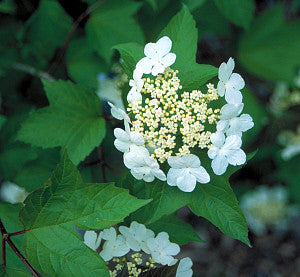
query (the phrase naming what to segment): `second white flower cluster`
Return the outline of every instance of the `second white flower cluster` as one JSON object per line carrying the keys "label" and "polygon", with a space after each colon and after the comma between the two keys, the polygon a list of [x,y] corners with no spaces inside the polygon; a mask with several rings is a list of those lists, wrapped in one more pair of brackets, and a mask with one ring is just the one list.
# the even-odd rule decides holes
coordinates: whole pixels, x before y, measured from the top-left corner
{"label": "second white flower cluster", "polygon": [[[100,247],[101,239],[105,241],[99,254],[103,259],[105,261],[109,261],[117,257],[123,257],[131,251],[136,252],[142,252],[150,255],[154,262],[158,264],[170,266],[176,264],[178,260],[173,257],[180,252],[180,246],[169,241],[169,235],[165,232],[160,232],[156,237],[152,230],[146,228],[145,225],[133,221],[129,227],[123,226],[119,227],[119,234],[117,234],[117,230],[113,227],[104,230],[99,233],[99,235],[94,231],[86,231],[84,235],[84,243],[93,250],[95,251]],[[192,276],[192,269],[191,271],[192,261],[188,258],[184,258],[180,263],[177,269],[177,276],[185,277]]]}

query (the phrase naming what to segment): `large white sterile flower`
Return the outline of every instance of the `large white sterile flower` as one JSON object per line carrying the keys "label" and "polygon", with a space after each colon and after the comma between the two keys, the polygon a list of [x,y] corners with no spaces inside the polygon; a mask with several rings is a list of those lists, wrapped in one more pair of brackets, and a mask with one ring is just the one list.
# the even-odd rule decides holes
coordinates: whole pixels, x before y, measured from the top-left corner
{"label": "large white sterile flower", "polygon": [[239,116],[242,111],[244,105],[245,104],[242,103],[238,104],[227,104],[222,107],[221,112],[220,120],[217,124],[217,131],[222,131],[220,132],[226,133],[227,136],[234,135],[242,136],[242,132],[244,132],[252,128],[254,125],[252,118],[249,114],[243,114]]}
{"label": "large white sterile flower", "polygon": [[125,255],[129,252],[130,248],[127,246],[125,238],[123,235],[118,235],[117,236],[116,231],[112,226],[110,229],[106,229],[101,232],[100,235],[106,241],[103,246],[101,253],[100,251],[100,256],[105,260],[103,261],[108,261],[112,259],[114,257],[120,257]]}
{"label": "large white sterile flower", "polygon": [[161,38],[155,43],[147,43],[144,49],[144,53],[146,57],[143,58],[137,63],[136,68],[142,72],[146,74],[152,73],[153,77],[160,73],[163,73],[166,68],[170,66],[174,63],[176,59],[176,55],[173,53],[169,53],[172,47],[172,42],[169,37],[165,36]]}
{"label": "large white sterile flower", "polygon": [[145,225],[137,223],[138,222],[133,221],[130,226],[129,228],[124,226],[120,226],[119,229],[120,233],[125,237],[127,245],[132,249],[132,250],[137,251],[143,250],[145,253],[150,254],[149,248],[148,247],[146,243],[147,239],[152,238],[155,236],[153,231],[146,228]]}
{"label": "large white sterile flower", "polygon": [[23,188],[13,183],[7,181],[2,183],[0,191],[0,196],[1,200],[6,201],[12,204],[23,202],[29,193]]}
{"label": "large white sterile flower", "polygon": [[100,245],[101,241],[101,237],[99,234],[99,237],[95,231],[86,231],[83,238],[84,239],[84,243],[90,248],[95,251]]}
{"label": "large white sterile flower", "polygon": [[167,183],[171,186],[178,186],[179,189],[185,192],[190,192],[194,190],[197,182],[202,183],[207,183],[210,181],[210,177],[205,168],[201,166],[200,159],[195,155],[191,154],[187,154],[181,157],[174,156],[168,157],[168,162],[171,167],[167,175]]}
{"label": "large white sterile flower", "polygon": [[142,179],[147,182],[152,182],[155,178],[155,177],[165,182],[166,178],[165,173],[160,169],[157,161],[149,155],[149,153],[147,149],[141,146],[131,145],[130,150],[124,154],[124,162],[125,166],[131,170],[131,174],[137,179],[140,180]]}
{"label": "large white sterile flower", "polygon": [[241,136],[234,135],[228,136],[225,141],[225,135],[221,132],[217,132],[212,134],[210,138],[212,145],[210,149],[208,150],[208,154],[209,158],[213,159],[211,165],[213,170],[216,175],[222,175],[226,170],[229,164],[234,165],[243,165],[246,161],[246,155],[244,151],[240,148],[242,144]]}
{"label": "large white sterile flower", "polygon": [[228,103],[234,104],[241,103],[242,101],[242,95],[240,91],[240,90],[244,88],[245,84],[244,80],[243,79],[240,75],[236,73],[232,73],[235,66],[234,60],[230,57],[227,63],[222,63],[219,68],[218,75],[220,81],[219,82],[217,88],[220,95],[220,96],[224,96],[225,93],[225,98]]}
{"label": "large white sterile flower", "polygon": [[130,130],[129,123],[131,122],[129,117],[125,111],[119,108],[115,107],[112,103],[108,102],[111,108],[111,113],[113,117],[119,120],[124,120],[124,122],[125,130],[128,131]]}
{"label": "large white sterile flower", "polygon": [[127,101],[130,103],[132,103],[140,99],[142,99],[142,96],[140,92],[141,92],[144,82],[142,78],[143,73],[137,69],[135,69],[133,73],[133,79],[129,81],[129,85],[132,87],[127,96]]}
{"label": "large white sterile flower", "polygon": [[173,256],[178,254],[180,252],[180,248],[177,244],[169,242],[169,235],[165,232],[161,232],[154,238],[149,238],[147,241],[147,245],[151,253],[151,255],[154,261],[163,265],[170,265],[173,261],[174,263],[174,258]]}
{"label": "large white sterile flower", "polygon": [[114,134],[116,138],[116,139],[114,142],[115,147],[120,151],[123,152],[127,152],[130,150],[130,146],[133,145],[142,146],[144,143],[144,139],[143,135],[136,131],[128,132],[120,128],[115,128],[114,130]]}
{"label": "large white sterile flower", "polygon": [[193,273],[192,268],[193,263],[191,259],[188,257],[181,259],[177,268],[176,275],[176,277],[192,277]]}

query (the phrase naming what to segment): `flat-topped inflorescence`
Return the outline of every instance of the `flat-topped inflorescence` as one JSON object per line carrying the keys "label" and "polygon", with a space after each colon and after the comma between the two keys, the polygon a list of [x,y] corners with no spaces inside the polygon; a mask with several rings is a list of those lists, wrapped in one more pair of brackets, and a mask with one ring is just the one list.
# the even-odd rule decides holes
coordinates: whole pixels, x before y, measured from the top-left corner
{"label": "flat-topped inflorescence", "polygon": [[[133,72],[133,79],[128,82],[131,88],[127,96],[128,106],[127,110],[128,114],[112,106],[112,115],[119,119],[124,118],[125,131],[117,127],[114,132],[116,138],[115,143],[116,148],[124,153],[124,165],[130,169],[132,175],[137,179],[151,182],[156,178],[166,182],[171,186],[176,186],[184,192],[190,192],[194,190],[197,182],[204,184],[210,182],[210,177],[196,153],[200,151],[207,151],[208,156],[212,161],[212,170],[217,175],[224,174],[229,164],[234,166],[244,164],[247,157],[241,148],[242,142],[242,133],[252,128],[254,124],[250,115],[246,114],[241,114],[244,106],[242,102],[243,97],[240,90],[246,85],[243,79],[239,74],[233,72],[235,65],[234,61],[231,57],[227,63],[222,63],[219,69],[219,78],[218,89],[211,83],[207,84],[205,91],[197,89],[186,91],[178,76],[179,70],[170,68],[176,62],[176,54],[170,53],[172,46],[172,41],[166,36],[160,39],[155,43],[148,43],[144,49],[145,57],[138,62]],[[224,97],[227,103],[223,106],[218,107],[220,97]],[[162,164],[164,169],[169,166],[168,172],[164,172],[160,167]]]}

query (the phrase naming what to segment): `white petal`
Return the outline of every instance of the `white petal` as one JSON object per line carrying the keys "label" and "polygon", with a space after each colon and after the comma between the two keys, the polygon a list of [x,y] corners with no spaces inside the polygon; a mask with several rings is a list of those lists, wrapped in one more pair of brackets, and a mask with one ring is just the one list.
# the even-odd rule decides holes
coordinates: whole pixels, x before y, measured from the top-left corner
{"label": "white petal", "polygon": [[161,62],[165,68],[166,68],[172,65],[172,63],[173,65],[176,59],[176,54],[172,53],[168,53],[168,54],[164,56],[161,60]]}
{"label": "white petal", "polygon": [[137,92],[141,92],[142,89],[144,84],[144,80],[142,79],[138,79],[136,82],[136,86]]}
{"label": "white petal", "polygon": [[242,135],[242,133],[240,129],[240,123],[239,118],[235,117],[230,120],[230,127],[226,132],[226,134],[227,136],[236,135],[241,137]]}
{"label": "white petal", "polygon": [[244,88],[245,84],[245,83],[242,77],[240,77],[242,76],[236,73],[233,73],[230,78],[226,83],[226,87],[230,87],[231,88],[239,91],[240,90]]}
{"label": "white petal", "polygon": [[248,114],[243,114],[239,117],[240,123],[240,128],[242,132],[244,132],[252,128],[254,125],[252,117]]}
{"label": "white petal", "polygon": [[133,78],[135,82],[136,82],[142,78],[143,74],[142,70],[141,72],[137,67],[133,72]]}
{"label": "white petal", "polygon": [[225,133],[224,132],[228,129],[229,125],[229,120],[220,120],[217,124],[217,131]]}
{"label": "white petal", "polygon": [[233,89],[231,88],[226,88],[225,97],[225,101],[226,99],[227,103],[234,104],[238,104],[242,103],[243,97],[241,92]]}
{"label": "white petal", "polygon": [[115,240],[116,238],[116,230],[112,227],[108,229],[104,229],[101,233],[101,237],[105,240]]}
{"label": "white petal", "polygon": [[104,261],[108,261],[112,259],[113,257],[113,255],[111,249],[103,247],[103,249],[99,254],[102,258]]}
{"label": "white petal", "polygon": [[140,180],[142,180],[144,176],[144,172],[142,168],[133,168],[132,170],[131,168],[131,173],[135,179]]}
{"label": "white petal", "polygon": [[214,146],[212,145],[208,151],[207,153],[209,158],[212,159],[213,159],[218,155],[219,151],[219,147]]}
{"label": "white petal", "polygon": [[228,163],[235,166],[237,165],[241,165],[245,163],[246,161],[246,155],[244,151],[240,149],[236,149],[238,150],[232,150],[227,157]]}
{"label": "white petal", "polygon": [[119,108],[116,108],[112,103],[108,102],[108,103],[111,107],[111,113],[113,117],[117,119],[122,120],[129,122],[130,122],[130,118],[129,117],[126,113],[126,112]]}
{"label": "white petal", "polygon": [[174,156],[170,156],[168,159],[168,163],[170,166],[170,167],[179,169],[183,168],[185,164],[184,163],[181,158],[182,157]]}
{"label": "white petal", "polygon": [[151,70],[153,66],[153,61],[150,59],[146,57],[142,58],[136,65],[136,69],[140,71],[141,72],[143,72],[143,74],[150,74],[151,72]]}
{"label": "white petal", "polygon": [[213,145],[218,147],[222,147],[223,146],[225,141],[225,137],[224,133],[220,132],[216,131],[218,132],[216,132],[212,134],[211,133],[210,139]]}
{"label": "white petal", "polygon": [[161,63],[155,63],[153,67],[151,72],[153,76],[157,76],[159,74],[164,72],[165,68]]}
{"label": "white petal", "polygon": [[167,179],[165,174],[162,170],[158,169],[154,169],[156,170],[152,170],[152,172],[155,176],[157,178],[161,180],[162,181],[166,181],[166,179]]}
{"label": "white petal", "polygon": [[209,182],[210,181],[210,177],[208,173],[207,172],[204,167],[201,166],[197,168],[192,168],[190,169],[190,173],[195,176],[197,181],[200,183],[205,184]]}
{"label": "white petal", "polygon": [[177,180],[182,174],[183,170],[181,169],[174,168],[170,168],[167,174],[167,181],[168,185],[173,186],[177,186]]}
{"label": "white petal", "polygon": [[150,182],[154,181],[155,178],[152,172],[150,172],[148,173],[143,176],[143,180],[146,182]]}
{"label": "white petal", "polygon": [[144,143],[144,139],[143,135],[136,131],[132,131],[134,132],[130,132],[130,139],[132,142],[133,143],[139,146],[142,146]]}
{"label": "white petal", "polygon": [[183,174],[177,178],[177,185],[179,189],[185,192],[190,192],[194,190],[196,185],[196,177],[185,170]]}
{"label": "white petal", "polygon": [[141,93],[136,90],[137,89],[133,87],[129,92],[127,96],[127,99],[128,103],[132,104],[133,103],[141,99],[142,99],[142,97]]}
{"label": "white petal", "polygon": [[225,156],[219,154],[213,159],[211,165],[213,170],[216,175],[222,175],[226,170],[228,166],[228,162]]}
{"label": "white petal", "polygon": [[218,72],[218,77],[220,81],[224,82],[228,81],[229,77],[231,74],[231,73],[227,68],[227,64],[223,62],[220,66]]}
{"label": "white petal", "polygon": [[200,164],[200,160],[196,155],[192,154],[187,154],[181,157],[181,162],[183,163],[184,167],[197,168],[199,167],[201,163]]}
{"label": "white petal", "polygon": [[145,164],[143,155],[142,154],[130,151],[130,152],[125,153],[123,159],[124,157],[124,163],[127,168],[131,169],[142,166]]}
{"label": "white petal", "polygon": [[130,140],[130,135],[128,134],[129,133],[120,128],[115,128],[114,130],[114,134],[117,139],[125,142],[129,142]]}
{"label": "white petal", "polygon": [[170,38],[166,36],[165,36],[161,38],[156,42],[158,53],[160,57],[164,56],[168,53],[169,53],[172,47],[172,42]]}
{"label": "white petal", "polygon": [[224,83],[221,81],[219,81],[217,87],[218,92],[221,97],[223,97],[225,93],[226,89]]}
{"label": "white petal", "polygon": [[242,141],[240,137],[236,135],[232,135],[228,137],[227,136],[224,146],[222,147],[222,151],[231,150],[239,149],[241,147],[242,143]]}
{"label": "white petal", "polygon": [[114,144],[117,150],[119,150],[119,151],[124,153],[129,151],[130,147],[130,143],[128,142],[122,141],[118,139],[117,138],[114,142]]}
{"label": "white petal", "polygon": [[169,245],[165,248],[164,249],[164,253],[166,253],[168,255],[173,255],[171,256],[177,255],[180,251],[180,247],[175,243],[169,243]]}
{"label": "white petal", "polygon": [[145,45],[144,49],[144,53],[147,58],[152,59],[157,59],[158,57],[158,47],[156,43],[149,43]]}
{"label": "white petal", "polygon": [[84,235],[84,243],[90,248],[94,250],[96,250],[100,245],[101,241],[101,237],[99,235],[99,239],[97,233],[94,231],[86,231]]}
{"label": "white petal", "polygon": [[221,120],[229,119],[235,117],[236,117],[242,112],[244,105],[245,104],[242,103],[238,104],[226,104],[222,107],[220,113],[221,111]]}

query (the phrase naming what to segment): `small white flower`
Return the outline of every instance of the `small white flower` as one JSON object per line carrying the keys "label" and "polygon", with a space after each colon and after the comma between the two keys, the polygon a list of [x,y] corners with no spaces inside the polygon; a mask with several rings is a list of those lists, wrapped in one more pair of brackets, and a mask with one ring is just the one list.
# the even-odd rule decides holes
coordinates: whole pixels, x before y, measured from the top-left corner
{"label": "small white flower", "polygon": [[118,235],[117,236],[116,231],[112,226],[110,229],[106,229],[101,232],[100,235],[106,241],[103,246],[101,253],[100,251],[100,256],[105,260],[103,261],[108,261],[112,259],[114,257],[120,257],[126,255],[129,251],[130,250],[126,243],[125,237],[122,235]]}
{"label": "small white flower", "polygon": [[133,221],[130,226],[129,228],[124,226],[120,226],[119,229],[120,233],[125,237],[127,245],[132,249],[132,250],[137,251],[143,250],[145,253],[150,254],[150,252],[146,243],[147,239],[152,238],[154,238],[154,233],[153,231],[146,228],[145,225],[137,223],[138,222]]}
{"label": "small white flower", "polygon": [[229,164],[236,166],[237,165],[243,165],[246,161],[246,156],[245,152],[241,149],[242,141],[240,137],[236,135],[231,135],[225,139],[225,135],[221,132],[216,132],[211,135],[211,139],[212,145],[210,149],[208,150],[208,154],[209,158],[213,159],[211,165],[213,170],[216,175],[222,175],[226,170]]}
{"label": "small white flower", "polygon": [[174,156],[168,157],[168,162],[171,167],[167,175],[167,183],[171,186],[178,186],[179,189],[185,192],[190,192],[194,190],[197,182],[202,183],[207,183],[210,181],[210,177],[205,168],[201,166],[200,159],[195,155],[191,154],[187,154],[181,157]]}
{"label": "small white flower", "polygon": [[99,234],[99,237],[95,231],[86,231],[84,235],[84,243],[90,248],[95,251],[97,250],[97,249],[100,245],[101,241],[101,237]]}
{"label": "small white flower", "polygon": [[160,73],[163,73],[166,68],[170,66],[174,63],[176,59],[176,55],[173,53],[169,53],[172,47],[172,42],[169,37],[165,36],[161,38],[155,43],[147,43],[144,49],[144,53],[146,57],[143,58],[137,63],[136,68],[145,74],[149,74],[152,73],[153,77]]}
{"label": "small white flower", "polygon": [[165,232],[161,232],[154,238],[149,238],[147,241],[147,245],[151,253],[151,255],[154,261],[163,265],[170,265],[174,260],[173,256],[178,254],[180,251],[180,249],[178,245],[169,241],[169,235]]}
{"label": "small white flower", "polygon": [[140,133],[136,131],[128,132],[120,128],[115,128],[114,130],[114,134],[116,138],[116,139],[114,142],[114,144],[117,149],[122,152],[127,152],[130,150],[130,146],[133,145],[142,146],[144,143],[144,137]]}
{"label": "small white flower", "polygon": [[159,164],[155,159],[150,156],[148,151],[145,147],[133,145],[131,145],[130,150],[124,154],[124,162],[125,166],[131,170],[131,174],[137,179],[140,180],[142,179],[147,182],[152,182],[155,178],[155,177],[165,182],[166,177],[163,171],[159,168]]}
{"label": "small white flower", "polygon": [[244,105],[245,104],[242,103],[238,104],[227,104],[222,107],[221,112],[220,120],[217,124],[217,131],[222,131],[220,132],[226,133],[227,136],[234,135],[242,136],[242,132],[244,132],[252,128],[254,125],[252,118],[249,114],[243,114],[239,116],[242,111]]}
{"label": "small white flower", "polygon": [[9,182],[3,182],[1,186],[0,193],[0,198],[4,201],[11,203],[11,204],[22,203],[25,199],[29,193],[23,188],[13,183]]}
{"label": "small white flower", "polygon": [[141,72],[137,69],[135,69],[133,73],[133,79],[129,81],[129,85],[132,87],[127,96],[127,101],[130,103],[132,103],[143,98],[142,97],[141,92],[144,82],[142,78],[143,73]]}
{"label": "small white flower", "polygon": [[245,84],[244,80],[243,79],[240,75],[236,73],[232,73],[235,66],[234,60],[230,57],[226,65],[226,63],[222,63],[219,68],[218,76],[220,81],[219,82],[217,88],[220,95],[220,96],[224,96],[225,93],[225,98],[227,102],[233,104],[237,104],[242,102],[242,95],[240,91],[240,90],[244,88]]}
{"label": "small white flower", "polygon": [[192,268],[193,264],[192,260],[188,257],[181,259],[177,268],[176,275],[175,277],[192,277],[193,273]]}
{"label": "small white flower", "polygon": [[108,102],[111,108],[111,113],[113,117],[119,120],[124,120],[124,122],[125,130],[128,131],[130,130],[129,123],[131,123],[129,116],[127,115],[125,111],[119,108],[115,107],[112,103]]}

